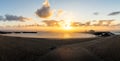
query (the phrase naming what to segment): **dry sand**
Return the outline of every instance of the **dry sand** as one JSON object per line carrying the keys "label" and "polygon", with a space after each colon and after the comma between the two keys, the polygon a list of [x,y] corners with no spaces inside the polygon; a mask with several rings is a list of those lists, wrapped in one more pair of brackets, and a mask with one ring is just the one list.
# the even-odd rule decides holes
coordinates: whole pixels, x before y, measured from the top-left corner
{"label": "dry sand", "polygon": [[79,39],[46,39],[32,38],[28,38],[12,37],[4,36],[0,36],[0,61],[37,61],[43,56],[47,54],[51,51],[55,49],[60,47],[60,46],[72,44],[79,43],[81,43],[89,41],[96,39],[98,38]]}
{"label": "dry sand", "polygon": [[95,40],[82,43],[78,43],[64,46],[62,46],[56,49],[41,57],[38,61],[120,61],[120,36],[110,36],[112,37],[103,38]]}
{"label": "dry sand", "polygon": [[120,61],[120,36],[113,36],[102,38],[96,38],[80,39],[48,39],[26,38],[14,37],[0,36],[0,61]]}

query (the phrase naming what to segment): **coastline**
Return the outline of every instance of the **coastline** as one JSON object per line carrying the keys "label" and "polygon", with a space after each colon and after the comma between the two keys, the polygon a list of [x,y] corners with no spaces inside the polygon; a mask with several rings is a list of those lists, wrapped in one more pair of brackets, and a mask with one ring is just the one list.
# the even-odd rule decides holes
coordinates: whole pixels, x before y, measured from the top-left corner
{"label": "coastline", "polygon": [[1,53],[0,58],[1,56],[0,61],[5,61],[3,60],[10,61],[22,61],[20,60],[25,61],[34,61],[42,56],[55,49],[61,46],[66,45],[77,43],[80,43],[90,41],[95,39],[97,38],[92,38],[78,39],[80,38],[76,39],[53,39],[37,38],[28,38],[16,37],[4,36],[0,36],[0,55]]}
{"label": "coastline", "polygon": [[116,61],[114,60],[119,61],[120,59],[120,52],[119,54],[120,48],[119,50],[120,46],[120,36],[115,35],[115,36],[106,37],[100,38],[91,38],[79,39],[81,38],[75,39],[53,39],[37,38],[28,38],[16,37],[4,36],[0,36],[0,61],[52,61],[50,60],[55,61]]}

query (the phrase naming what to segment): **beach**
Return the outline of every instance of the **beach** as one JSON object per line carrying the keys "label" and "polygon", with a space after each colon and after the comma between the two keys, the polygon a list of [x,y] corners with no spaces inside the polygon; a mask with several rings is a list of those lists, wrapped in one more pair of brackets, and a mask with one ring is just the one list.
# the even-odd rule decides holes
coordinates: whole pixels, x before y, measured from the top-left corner
{"label": "beach", "polygon": [[119,61],[120,59],[120,52],[119,54],[120,48],[120,43],[119,45],[120,36],[114,36],[99,38],[86,38],[66,39],[53,39],[37,38],[30,38],[16,37],[4,36],[0,36],[0,61]]}
{"label": "beach", "polygon": [[37,61],[51,61],[49,60],[54,61],[120,61],[120,43],[119,45],[120,41],[120,36],[111,36],[109,37],[98,39],[95,40],[82,43],[78,43],[64,46],[59,47],[61,48],[56,49],[53,51],[52,51],[45,55]]}
{"label": "beach", "polygon": [[0,36],[0,61],[35,61],[39,59],[41,57],[53,50],[60,47],[60,46],[73,44],[78,43],[80,43],[90,41],[98,38],[88,38],[78,39],[80,38],[76,39],[52,39],[36,38],[30,38],[16,37],[4,36]]}

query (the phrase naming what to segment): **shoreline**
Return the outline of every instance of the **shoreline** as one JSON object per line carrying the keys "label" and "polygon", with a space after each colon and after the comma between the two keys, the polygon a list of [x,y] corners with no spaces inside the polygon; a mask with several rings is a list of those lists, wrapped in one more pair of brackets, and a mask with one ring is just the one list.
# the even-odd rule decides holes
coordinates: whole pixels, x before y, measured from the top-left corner
{"label": "shoreline", "polygon": [[95,39],[97,38],[93,38],[85,39],[87,38],[83,39],[53,39],[37,38],[28,38],[16,37],[4,36],[0,36],[0,57],[4,57],[2,58],[0,58],[0,61],[5,61],[3,60],[10,61],[21,61],[22,58],[22,61],[34,61],[42,56],[55,49],[60,47],[61,46],[68,45],[72,44],[85,42],[90,41]]}
{"label": "shoreline", "polygon": [[[53,39],[37,38],[28,38],[16,37],[4,36],[0,36],[0,61],[41,61],[42,57],[44,59],[50,58],[48,57],[51,57],[52,54],[57,54],[53,51],[60,51],[57,49],[65,48],[65,51],[67,51],[66,49],[67,45],[70,49],[73,49],[68,51],[73,51],[75,49],[74,53],[77,54],[79,54],[79,53],[76,52],[78,51],[84,51],[82,50],[81,49],[81,48],[85,47],[85,49],[88,48],[87,46],[98,43],[107,42],[109,45],[109,41],[108,43],[107,40],[110,41],[110,39],[113,40],[112,38],[117,36],[113,36],[102,38],[89,38],[79,39],[81,38],[75,39]],[[85,53],[87,52],[84,52],[84,53],[80,53],[80,56],[81,55]],[[69,54],[69,52],[66,53],[62,52],[65,54]],[[118,36],[116,40],[119,39]],[[57,58],[53,56],[54,57],[53,59]],[[96,48],[98,47],[95,47],[92,49]],[[76,57],[79,55],[74,56]],[[78,48],[80,47],[80,50]],[[105,46],[106,48],[106,43]],[[59,57],[58,60],[60,59]],[[91,48],[90,46],[89,48]],[[50,56],[49,54],[50,52]],[[68,58],[70,58],[69,56]],[[44,61],[43,59],[42,61]],[[48,59],[47,61],[49,61]],[[73,61],[75,61],[74,59]],[[119,46],[118,47],[119,49]]]}

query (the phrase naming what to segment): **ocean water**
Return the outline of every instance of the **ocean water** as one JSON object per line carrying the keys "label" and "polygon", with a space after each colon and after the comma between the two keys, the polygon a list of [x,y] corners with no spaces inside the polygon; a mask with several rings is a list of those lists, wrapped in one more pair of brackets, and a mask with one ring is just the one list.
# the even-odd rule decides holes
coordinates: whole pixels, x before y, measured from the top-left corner
{"label": "ocean water", "polygon": [[23,33],[15,34],[17,33],[7,34],[3,34],[1,35],[7,36],[20,37],[34,38],[57,38],[60,39],[58,38],[63,39],[76,38],[92,38],[97,37],[95,35],[83,33],[56,33],[44,32],[40,32],[38,33]]}

